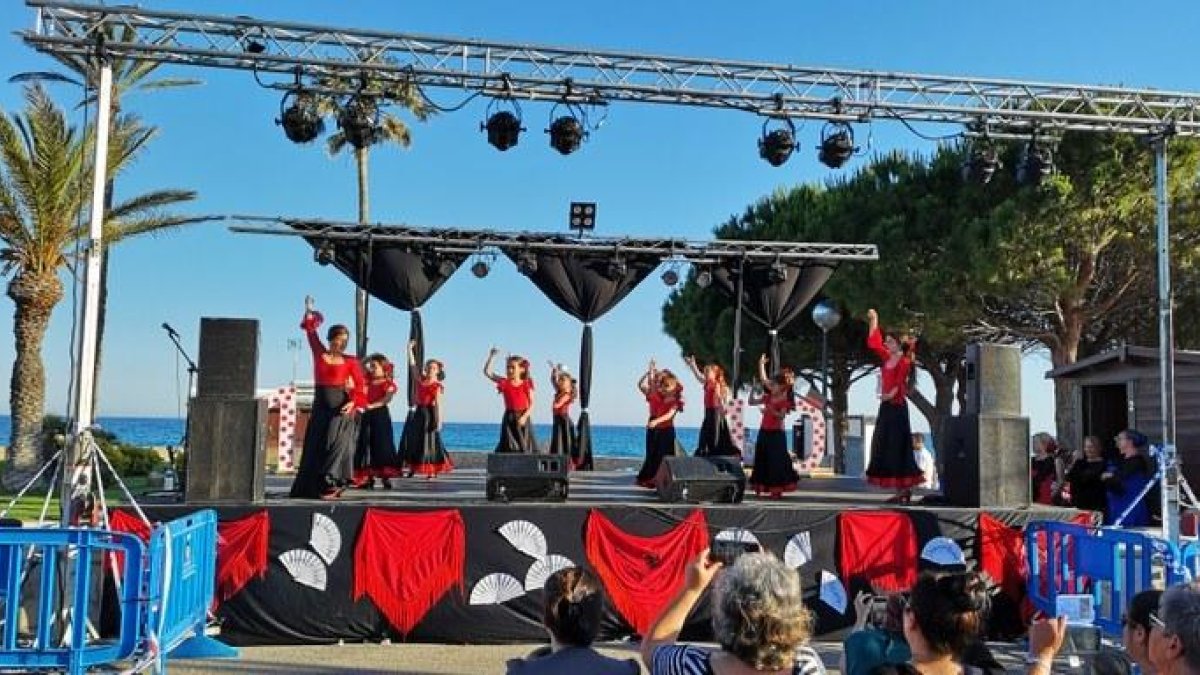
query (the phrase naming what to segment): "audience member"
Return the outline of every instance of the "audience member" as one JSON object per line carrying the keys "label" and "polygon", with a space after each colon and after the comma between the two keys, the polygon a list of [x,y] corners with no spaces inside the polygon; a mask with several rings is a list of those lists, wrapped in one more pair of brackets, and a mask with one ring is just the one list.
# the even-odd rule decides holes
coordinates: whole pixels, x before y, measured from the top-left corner
{"label": "audience member", "polygon": [[1158,609],[1163,592],[1159,590],[1146,590],[1137,594],[1132,598],[1125,614],[1122,619],[1122,643],[1128,656],[1137,664],[1144,675],[1154,673],[1154,668],[1149,659],[1149,641],[1151,630],[1150,614]]}
{"label": "audience member", "polygon": [[1105,524],[1113,524],[1127,511],[1121,525],[1127,527],[1144,527],[1151,525],[1151,514],[1150,503],[1152,496],[1150,491],[1143,492],[1156,473],[1153,463],[1146,450],[1148,441],[1144,435],[1132,429],[1128,429],[1119,433],[1116,439],[1120,455],[1116,465],[1106,470],[1102,477],[1108,491]]}
{"label": "audience member", "polygon": [[932,453],[925,444],[924,433],[913,433],[912,438],[914,457],[918,466],[921,470],[925,480],[918,487],[930,490],[940,490],[940,485],[935,458]]}
{"label": "audience member", "polygon": [[1030,462],[1030,495],[1033,502],[1048,505],[1053,503],[1053,486],[1058,480],[1061,469],[1058,456],[1058,445],[1054,438],[1049,433],[1041,432],[1032,436],[1033,456]]}
{"label": "audience member", "polygon": [[912,654],[911,663],[922,675],[958,675],[963,671],[964,657],[969,646],[978,641],[982,631],[988,607],[987,587],[977,574],[961,572],[939,575],[925,574],[914,584],[903,618],[903,632]]}
{"label": "audience member", "polygon": [[1103,512],[1107,509],[1107,489],[1102,479],[1107,465],[1104,457],[1102,444],[1097,436],[1087,436],[1084,440],[1081,454],[1077,456],[1066,474],[1065,479],[1070,497],[1070,504],[1078,509]]}
{"label": "audience member", "polygon": [[843,642],[842,665],[840,669],[843,675],[868,675],[884,664],[904,664],[913,656],[903,634],[903,620],[905,600],[901,593],[887,596],[880,616],[872,617],[873,597],[864,591],[855,598],[857,617],[855,629]]}
{"label": "audience member", "polygon": [[1149,643],[1149,659],[1158,675],[1200,675],[1200,583],[1194,582],[1174,586],[1163,592],[1158,609],[1149,613],[1151,628]]}

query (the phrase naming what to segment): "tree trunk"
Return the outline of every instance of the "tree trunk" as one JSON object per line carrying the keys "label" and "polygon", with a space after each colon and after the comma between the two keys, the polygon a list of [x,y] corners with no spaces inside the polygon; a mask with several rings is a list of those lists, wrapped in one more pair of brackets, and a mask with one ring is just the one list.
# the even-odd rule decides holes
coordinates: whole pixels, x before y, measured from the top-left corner
{"label": "tree trunk", "polygon": [[956,388],[958,384],[962,360],[948,359],[944,361],[922,362],[922,369],[930,375],[935,387],[935,397],[932,402],[919,390],[915,388],[909,393],[909,398],[926,419],[930,428],[935,449],[944,421],[953,414],[953,405],[956,399]]}
{"label": "tree trunk", "polygon": [[7,294],[14,302],[14,336],[15,356],[10,385],[10,404],[11,426],[8,461],[0,483],[9,490],[20,489],[38,469],[41,455],[41,434],[45,402],[45,372],[42,357],[42,346],[53,308],[63,297],[62,283],[54,272],[42,275],[21,271],[8,285]]}
{"label": "tree trunk", "polygon": [[[1082,448],[1082,430],[1079,418],[1078,386],[1072,381],[1060,378],[1054,380],[1055,403],[1056,436],[1061,446],[1075,449]],[[1076,360],[1079,341],[1078,332],[1074,341],[1062,340],[1061,347],[1051,347],[1051,359],[1053,366],[1057,368],[1073,364]]]}
{"label": "tree trunk", "polygon": [[835,360],[830,360],[830,401],[832,412],[833,435],[834,441],[832,464],[835,474],[843,476],[846,472],[846,455],[848,426],[848,394],[850,387],[850,374],[843,365]]}
{"label": "tree trunk", "polygon": [[[358,224],[365,227],[369,220],[368,169],[369,147],[354,149],[357,169],[358,191]],[[356,331],[356,341],[357,353],[362,359],[367,353],[367,327],[369,303],[367,290],[361,285],[356,288],[355,301]]]}

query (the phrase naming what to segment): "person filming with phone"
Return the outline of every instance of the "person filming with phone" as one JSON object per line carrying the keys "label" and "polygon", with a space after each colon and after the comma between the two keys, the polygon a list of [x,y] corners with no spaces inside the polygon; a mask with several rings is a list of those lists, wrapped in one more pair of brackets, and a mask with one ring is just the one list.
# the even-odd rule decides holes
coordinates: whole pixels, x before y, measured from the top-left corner
{"label": "person filming with phone", "polygon": [[[803,604],[799,575],[770,553],[742,552],[758,546],[716,541],[712,550],[706,550],[687,567],[684,587],[667,607],[643,639],[640,656],[652,675],[747,675],[752,674],[824,675],[825,669],[817,653],[807,644],[811,634],[812,617]],[[685,621],[705,591],[715,581],[710,601],[714,639],[722,648],[717,651],[676,642]]]}

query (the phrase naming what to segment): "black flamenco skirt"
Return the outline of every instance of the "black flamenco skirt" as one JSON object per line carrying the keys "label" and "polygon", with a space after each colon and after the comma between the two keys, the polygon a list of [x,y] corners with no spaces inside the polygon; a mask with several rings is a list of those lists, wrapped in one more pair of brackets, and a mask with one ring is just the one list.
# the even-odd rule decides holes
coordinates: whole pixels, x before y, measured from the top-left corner
{"label": "black flamenco skirt", "polygon": [[438,426],[437,411],[431,406],[417,406],[410,414],[404,427],[403,446],[403,462],[406,468],[414,474],[421,474],[431,476],[451,471],[453,467],[453,463],[444,445]]}
{"label": "black flamenco skirt", "polygon": [[377,478],[391,478],[399,475],[397,450],[393,434],[392,419],[387,406],[366,411],[361,415],[357,447],[354,462],[354,482],[358,484]]}
{"label": "black flamenco skirt", "polygon": [[894,489],[907,489],[921,484],[925,478],[917,464],[914,456],[907,404],[898,405],[881,401],[871,442],[871,456],[866,472],[868,482],[876,486]]}
{"label": "black flamenco skirt", "polygon": [[553,416],[552,434],[549,449],[550,453],[574,458],[576,454],[577,438],[569,416],[562,414]]}
{"label": "black flamenco skirt", "polygon": [[517,423],[524,411],[506,410],[501,423],[500,437],[495,449],[495,453],[512,453],[533,454],[537,453],[537,443],[533,434],[531,421],[522,426]]}
{"label": "black flamenco skirt", "polygon": [[312,407],[304,438],[303,449],[300,464],[290,492],[292,498],[317,498],[331,491],[346,487],[353,482],[354,458],[358,439],[359,421],[355,414],[343,415],[338,412],[349,399],[346,391],[340,387],[319,385],[315,387]]}
{"label": "black flamenco skirt", "polygon": [[799,476],[795,469],[788,449],[786,432],[782,430],[760,430],[757,435],[753,468],[749,484],[756,492],[768,492],[774,494],[793,491],[797,488]]}
{"label": "black flamenco skirt", "polygon": [[664,458],[675,454],[676,434],[673,426],[646,429],[646,455],[642,466],[636,478],[636,484],[642,487],[656,488],[655,479]]}
{"label": "black flamenco skirt", "polygon": [[734,441],[722,408],[706,408],[699,436],[699,441],[695,456],[699,457],[720,456],[740,456],[741,454]]}

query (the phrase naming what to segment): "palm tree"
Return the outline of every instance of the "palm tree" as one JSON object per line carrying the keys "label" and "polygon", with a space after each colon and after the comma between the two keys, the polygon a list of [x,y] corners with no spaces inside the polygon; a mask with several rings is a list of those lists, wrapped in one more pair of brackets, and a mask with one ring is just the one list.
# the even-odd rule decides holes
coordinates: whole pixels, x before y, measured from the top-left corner
{"label": "palm tree", "polygon": [[[38,467],[41,425],[45,399],[45,374],[41,353],[43,340],[53,309],[63,297],[62,271],[74,269],[73,248],[89,231],[83,218],[90,194],[95,128],[80,131],[68,123],[63,110],[54,104],[40,86],[30,86],[25,91],[26,107],[21,115],[0,114],[0,233],[2,273],[12,275],[6,291],[15,304],[14,333],[16,357],[11,378],[10,397],[11,431],[8,463],[0,482],[10,488],[22,485]],[[202,220],[165,213],[161,209],[195,199],[194,191],[162,190],[136,196],[106,209],[105,234],[113,242],[148,231],[158,231]],[[157,133],[131,115],[122,115],[112,124],[107,170],[112,177],[131,164]]]}

